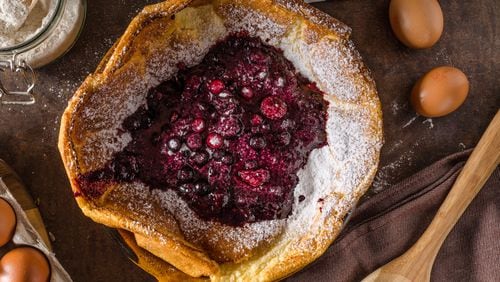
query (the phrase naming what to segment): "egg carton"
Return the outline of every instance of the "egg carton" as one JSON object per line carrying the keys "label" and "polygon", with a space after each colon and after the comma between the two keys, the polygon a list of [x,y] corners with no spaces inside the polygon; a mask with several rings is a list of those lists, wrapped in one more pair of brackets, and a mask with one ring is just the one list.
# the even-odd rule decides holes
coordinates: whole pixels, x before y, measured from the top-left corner
{"label": "egg carton", "polygon": [[56,258],[53,252],[52,253],[29,221],[25,213],[19,204],[10,192],[1,178],[0,179],[0,197],[8,201],[9,203],[14,209],[17,218],[17,222],[15,234],[12,240],[16,245],[26,245],[34,247],[43,252],[49,260],[51,269],[51,277],[50,282],[70,282],[72,279]]}

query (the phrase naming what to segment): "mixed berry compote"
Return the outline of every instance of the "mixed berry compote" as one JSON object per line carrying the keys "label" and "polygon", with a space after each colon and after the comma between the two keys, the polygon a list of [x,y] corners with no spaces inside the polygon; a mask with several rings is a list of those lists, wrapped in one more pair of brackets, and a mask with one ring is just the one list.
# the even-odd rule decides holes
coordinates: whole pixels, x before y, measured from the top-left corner
{"label": "mixed berry compote", "polygon": [[105,187],[112,182],[142,182],[152,189],[173,189],[203,220],[215,220],[228,225],[237,226],[256,221],[286,218],[291,212],[293,200],[293,191],[298,182],[297,171],[305,165],[309,154],[314,149],[326,145],[326,135],[327,103],[315,85],[299,74],[279,50],[267,45],[260,40],[241,33],[232,35],[214,46],[199,65],[188,68],[179,65],[179,71],[175,77],[150,90],[145,104],[123,122],[123,129],[131,134],[133,140],[102,169],[80,176],[78,180],[82,196],[93,198],[101,196]]}

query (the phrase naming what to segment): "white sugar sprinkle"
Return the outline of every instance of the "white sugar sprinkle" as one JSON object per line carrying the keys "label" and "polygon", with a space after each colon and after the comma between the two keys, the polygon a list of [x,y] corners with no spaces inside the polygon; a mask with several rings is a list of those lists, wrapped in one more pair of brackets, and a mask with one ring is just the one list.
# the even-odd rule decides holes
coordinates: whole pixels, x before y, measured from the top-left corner
{"label": "white sugar sprinkle", "polygon": [[[195,243],[205,240],[201,234],[208,230],[220,230],[206,244],[214,244],[225,240],[231,242],[236,252],[250,250],[277,237],[285,231],[285,238],[278,243],[293,242],[297,245],[310,243],[298,240],[305,234],[321,227],[332,231],[327,240],[333,239],[338,231],[333,224],[341,222],[343,217],[353,206],[360,195],[360,187],[367,188],[367,179],[373,172],[382,142],[380,134],[382,125],[371,116],[377,111],[378,101],[376,97],[366,95],[375,92],[374,84],[366,70],[362,65],[352,43],[345,38],[351,30],[339,22],[316,16],[313,21],[333,27],[341,37],[337,38],[328,37],[320,38],[314,43],[304,41],[304,27],[300,22],[278,23],[258,12],[234,5],[220,13],[232,14],[222,21],[209,5],[195,8],[187,8],[176,15],[176,21],[187,26],[178,26],[179,32],[174,32],[173,37],[182,38],[192,32],[200,34],[196,41],[178,40],[176,44],[164,43],[162,48],[145,44],[141,50],[153,50],[147,62],[134,61],[122,67],[117,75],[105,82],[113,92],[103,87],[97,89],[91,99],[90,107],[85,109],[79,118],[93,127],[92,136],[82,141],[84,147],[90,144],[94,152],[78,156],[86,163],[99,168],[130,141],[130,135],[120,134],[122,121],[144,103],[148,89],[169,78],[177,71],[176,64],[182,62],[189,66],[199,63],[208,51],[216,42],[232,32],[243,30],[283,50],[285,55],[303,75],[316,82],[319,88],[327,94],[325,98],[329,101],[327,130],[328,146],[312,151],[307,164],[298,174],[300,181],[295,189],[293,211],[288,219],[258,222],[235,228],[201,220],[175,192],[158,190],[150,191],[140,183],[126,186],[137,196],[138,202],[129,204],[129,208],[145,215],[151,207],[147,202],[149,196],[159,200],[161,206],[175,217],[186,239]],[[120,61],[129,49],[115,50],[112,60]],[[145,67],[144,73],[141,78],[127,70]],[[264,256],[278,256],[279,247],[275,247]],[[300,196],[306,197],[302,202],[298,200]],[[299,7],[287,7],[294,10]],[[335,217],[334,221],[326,220]]]}

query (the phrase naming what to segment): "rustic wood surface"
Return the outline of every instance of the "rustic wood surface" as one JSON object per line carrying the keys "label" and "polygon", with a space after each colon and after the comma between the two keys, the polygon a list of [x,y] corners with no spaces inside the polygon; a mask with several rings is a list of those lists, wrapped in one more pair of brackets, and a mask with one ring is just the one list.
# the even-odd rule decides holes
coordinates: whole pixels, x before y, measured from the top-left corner
{"label": "rustic wood surface", "polygon": [[481,190],[488,179],[498,166],[500,161],[500,111],[498,111],[468,159],[444,201],[430,224],[420,238],[402,255],[382,266],[365,278],[362,282],[407,281],[430,281],[434,262],[443,243],[452,229],[480,190]]}
{"label": "rustic wood surface", "polygon": [[[444,35],[432,49],[416,51],[408,49],[398,42],[391,32],[388,17],[388,1],[358,0],[346,1],[334,0],[314,5],[347,24],[353,28],[352,38],[376,80],[384,111],[385,143],[382,153],[380,168],[371,193],[377,192],[441,158],[448,154],[472,147],[476,144],[500,105],[500,2],[496,0],[470,1],[441,1],[445,20]],[[56,146],[58,134],[60,116],[73,92],[83,80],[96,66],[106,51],[122,33],[130,20],[145,4],[156,2],[143,0],[123,0],[119,1],[91,0],[88,4],[87,21],[79,40],[70,52],[57,62],[38,70],[37,105],[29,107],[0,106],[0,158],[8,162],[21,177],[37,203],[48,230],[52,235],[54,251],[75,281],[153,281],[150,277],[132,264],[104,228],[83,216],[73,199]],[[408,103],[408,94],[417,78],[432,68],[441,65],[451,65],[462,69],[469,78],[471,85],[470,93],[464,105],[457,111],[445,117],[428,120],[416,116]]]}
{"label": "rustic wood surface", "polygon": [[27,188],[19,177],[6,162],[0,159],[0,178],[26,214],[27,218],[34,228],[37,231],[49,250],[52,250],[51,242],[44,223],[38,208],[30,193]]}

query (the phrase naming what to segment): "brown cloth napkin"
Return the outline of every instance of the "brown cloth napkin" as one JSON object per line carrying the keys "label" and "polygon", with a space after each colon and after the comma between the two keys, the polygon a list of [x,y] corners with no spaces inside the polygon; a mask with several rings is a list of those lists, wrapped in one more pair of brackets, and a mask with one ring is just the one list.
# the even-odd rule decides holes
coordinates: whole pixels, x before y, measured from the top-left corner
{"label": "brown cloth napkin", "polygon": [[[373,196],[360,204],[353,214],[350,221],[338,238],[323,256],[311,265],[286,281],[360,281],[374,270],[403,253],[418,239],[429,224],[446,196],[471,152],[469,150],[446,157],[405,180]],[[445,241],[436,259],[430,281],[500,281],[500,170],[498,167],[462,216]]]}

